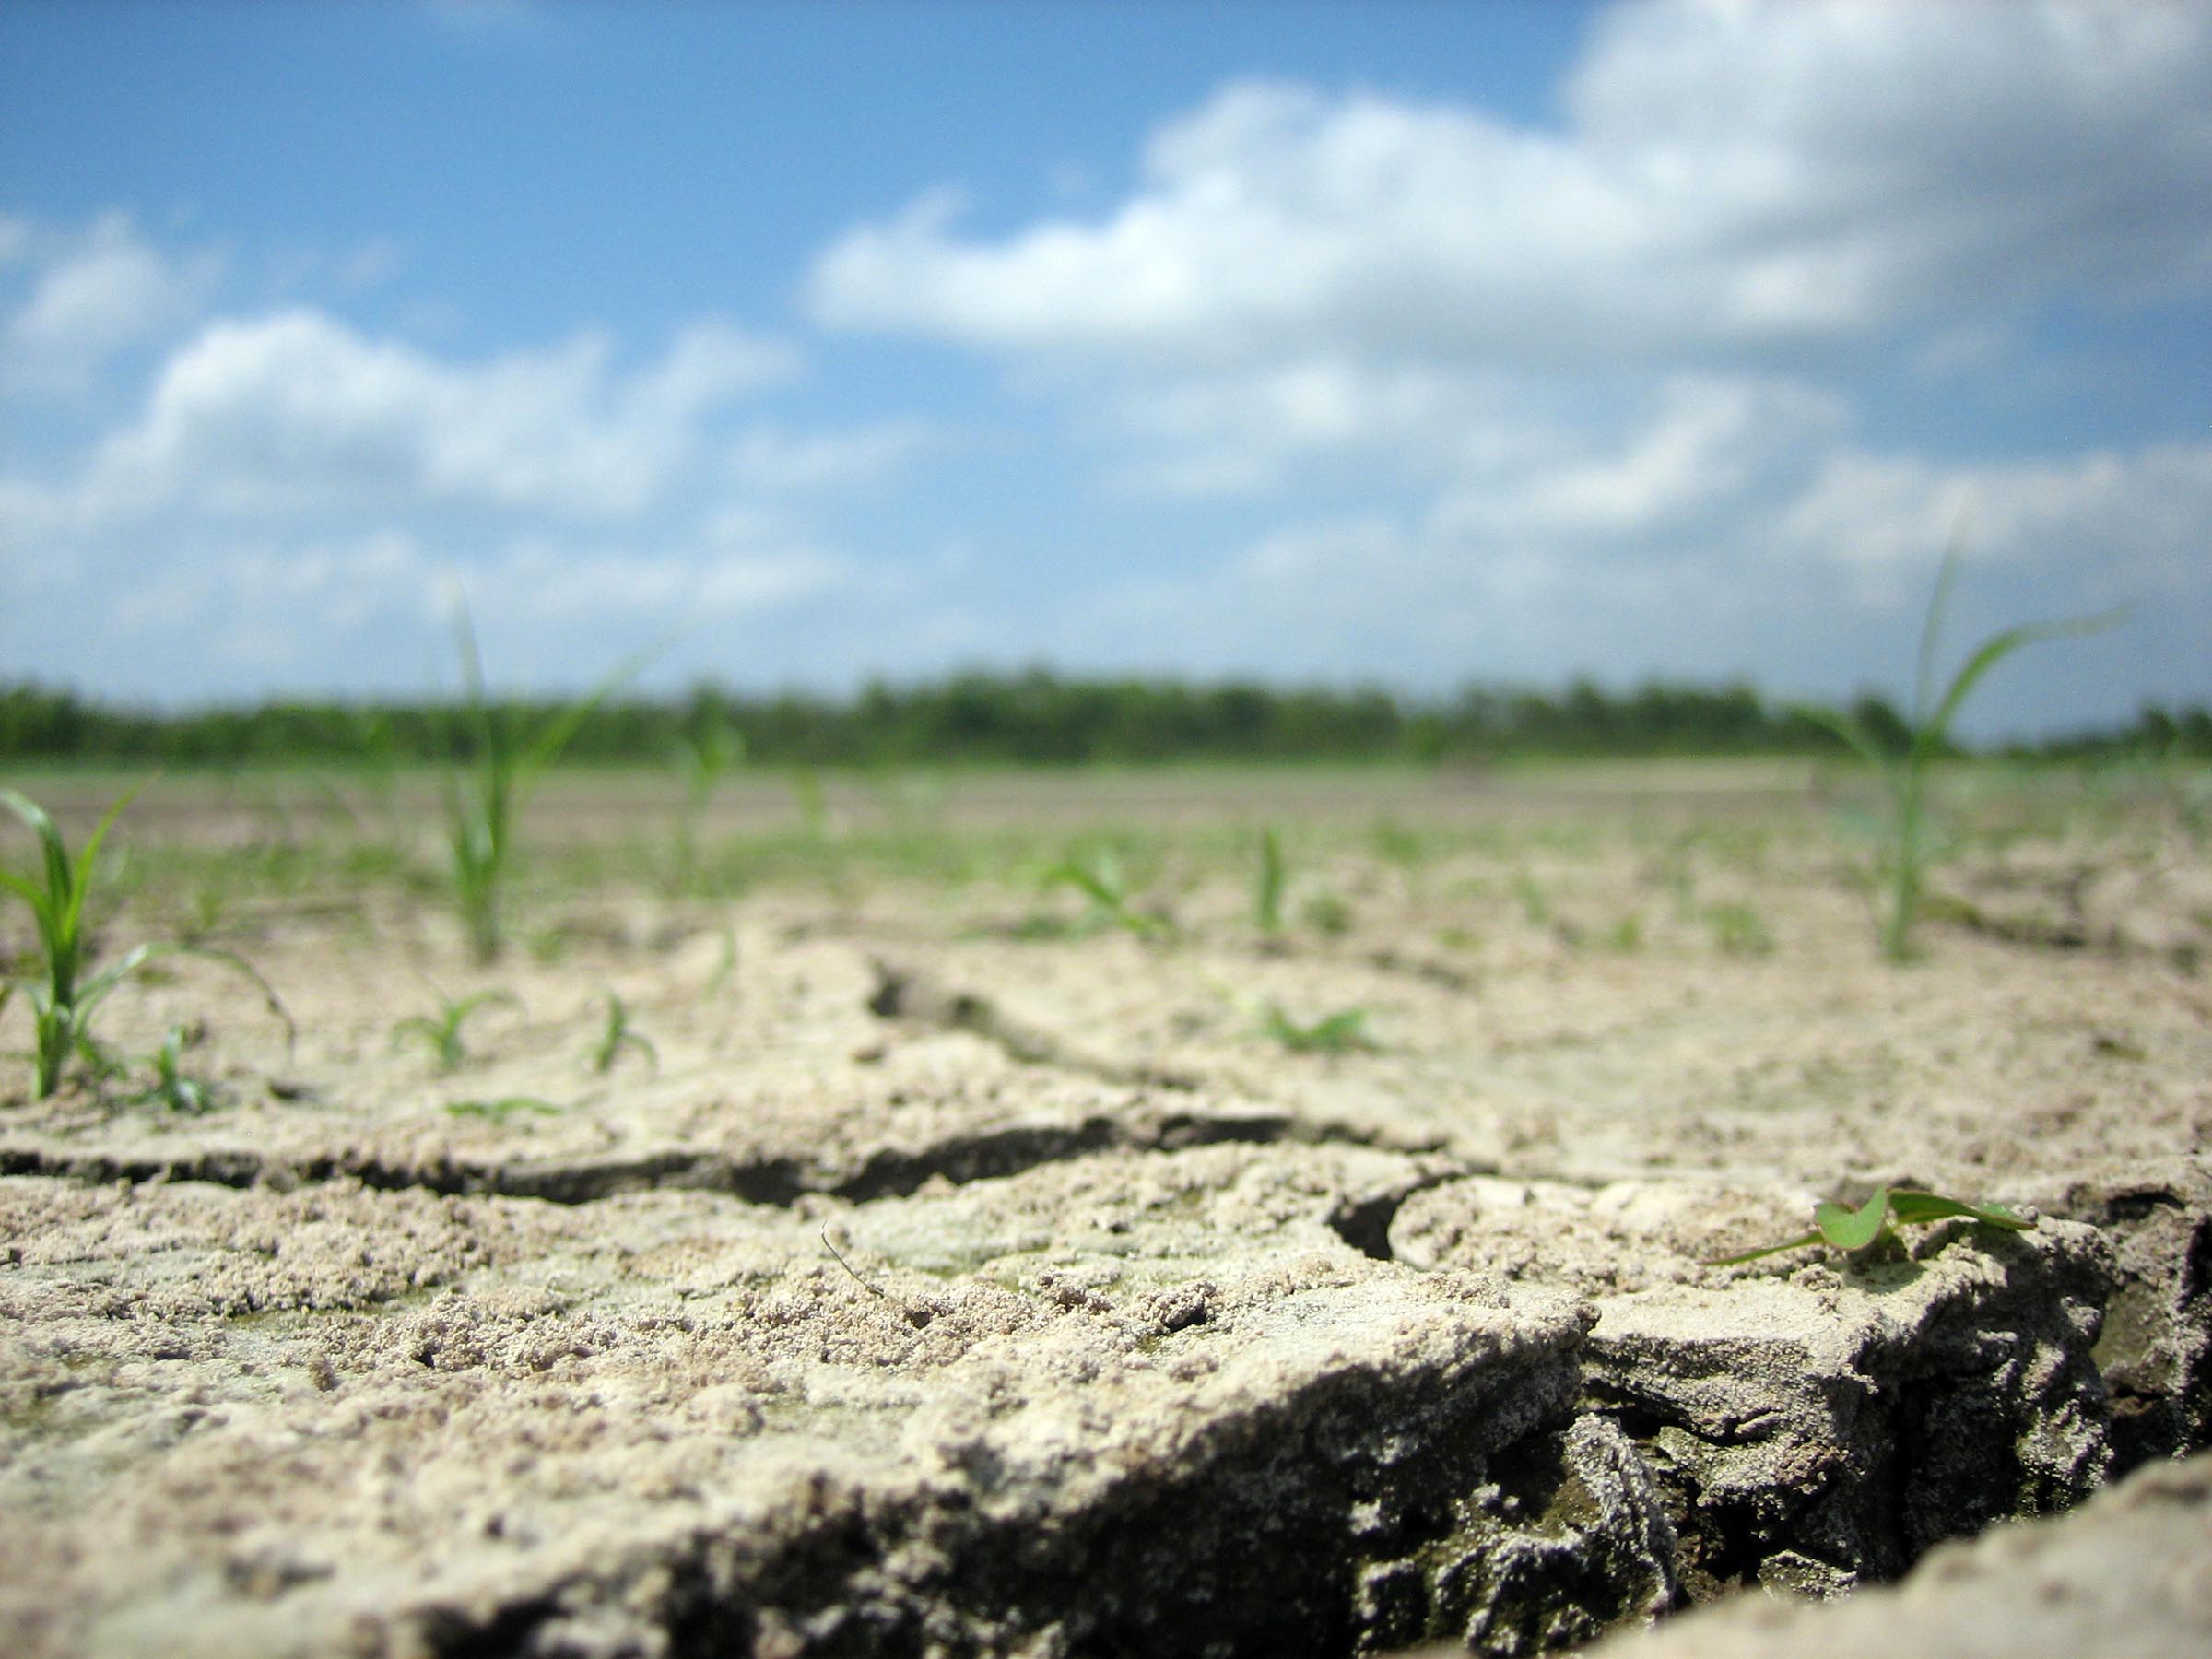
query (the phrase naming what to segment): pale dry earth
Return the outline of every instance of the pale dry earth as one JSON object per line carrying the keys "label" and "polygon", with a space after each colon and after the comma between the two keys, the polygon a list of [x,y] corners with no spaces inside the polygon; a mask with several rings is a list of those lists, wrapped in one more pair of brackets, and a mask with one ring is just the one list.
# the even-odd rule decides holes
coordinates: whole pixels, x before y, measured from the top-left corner
{"label": "pale dry earth", "polygon": [[[1182,775],[839,788],[811,831],[770,791],[724,801],[700,835],[814,833],[821,843],[740,893],[674,895],[657,881],[666,797],[559,778],[534,828],[556,847],[635,847],[590,877],[549,856],[496,969],[473,969],[435,896],[383,877],[205,900],[206,858],[159,873],[165,846],[325,850],[381,820],[182,791],[126,824],[147,875],[105,930],[112,948],[193,921],[265,974],[297,1022],[296,1042],[238,977],[202,961],[117,994],[101,1034],[128,1056],[185,1027],[187,1068],[222,1091],[204,1116],[125,1101],[146,1073],[35,1102],[19,1062],[0,1077],[0,1648],[29,1653],[1353,1653],[1445,1638],[1487,1654],[1555,1651],[1682,1607],[1826,1599],[1876,1620],[1870,1585],[1995,1521],[2073,1509],[2114,1476],[2206,1443],[2212,1364],[2212,857],[2162,796],[1963,799],[1920,962],[1880,959],[1849,808],[1804,769],[1587,769],[1545,780]],[[1807,1230],[1813,1202],[1888,1183],[2033,1207],[2030,1232],[1947,1223],[1853,1261],[1812,1248],[1733,1268],[1703,1263]],[[1130,903],[1173,930],[1111,926],[1037,869],[1100,825],[1132,826]],[[884,839],[988,837],[1029,823],[1041,852],[947,880]],[[494,989],[450,1073],[394,1027],[448,995]],[[1281,929],[1254,922],[1250,830],[1281,824],[1290,865]],[[2129,1508],[2127,1528],[2180,1539],[2199,1512],[2172,1495]],[[653,1046],[592,1064],[611,992]],[[1301,1053],[1283,1037],[1357,1008],[1361,1041]],[[2017,1632],[2007,1653],[2069,1652],[2057,1621]],[[1973,1573],[2041,1571],[1993,1545]],[[20,1004],[0,1015],[0,1048],[25,1042]],[[434,853],[399,801],[414,867]]]}

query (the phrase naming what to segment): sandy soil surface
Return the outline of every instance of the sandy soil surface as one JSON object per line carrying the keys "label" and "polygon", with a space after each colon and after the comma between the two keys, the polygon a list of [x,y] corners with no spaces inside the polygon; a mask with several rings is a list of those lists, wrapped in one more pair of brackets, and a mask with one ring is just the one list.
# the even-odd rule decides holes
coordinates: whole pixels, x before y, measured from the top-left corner
{"label": "sandy soil surface", "polygon": [[[1877,951],[1862,806],[1806,768],[1593,768],[1542,777],[1210,775],[840,786],[816,817],[764,784],[695,825],[696,880],[672,878],[671,800],[653,786],[556,781],[500,963],[469,963],[412,795],[339,799],[188,786],[135,807],[104,947],[184,932],[246,957],[284,999],[296,1036],[219,963],[171,958],[104,1005],[98,1032],[129,1070],[36,1100],[26,1064],[0,1069],[0,1291],[11,1303],[0,1366],[0,1608],[25,1650],[143,1652],[188,1611],[218,1651],[524,1652],[710,1652],[705,1629],[751,1652],[1355,1652],[1453,1632],[1479,1652],[1535,1652],[1747,1584],[1837,1594],[1995,1516],[2071,1504],[2113,1472],[2204,1443],[2212,1271],[2212,852],[2159,794],[1961,783],[1915,962]],[[1347,1366],[1378,1390],[1376,1433],[1421,1444],[1466,1490],[1394,1497],[1391,1456],[1333,1427],[1360,1470],[1273,1559],[1357,1562],[1297,1627],[1233,1612],[1277,1594],[1267,1573],[1182,1576],[1139,1550],[1086,1602],[1045,1544],[1030,1579],[976,1580],[994,1492],[1041,1538],[1112,1555],[1115,1527],[1192,1530],[1185,1556],[1241,1547],[1088,1488],[1032,1443],[1126,1406],[1134,1482],[1226,1458],[1185,1495],[1232,1512],[1274,1457],[1205,1449],[1280,1432],[1251,1396],[1325,1400]],[[1790,1335],[1874,1400],[1914,1399],[1936,1362],[2023,1447],[1976,1498],[1912,1442],[1940,1414],[1867,1430],[1791,1399],[1720,1409],[1641,1379],[1694,1371],[1682,1354]],[[2017,1236],[1953,1223],[1859,1263],[1811,1249],[1731,1268],[1703,1263],[1808,1230],[1813,1205],[1887,1185],[2024,1206],[2044,1224]],[[1559,1481],[1608,1493],[1563,1566],[1477,1500],[1542,1436]],[[935,1539],[896,1595],[829,1564],[791,1506],[805,1489],[857,1538]],[[1440,1377],[1524,1380],[1533,1415],[1434,1416]],[[1118,846],[1128,907],[1115,916],[1047,870]],[[135,1100],[168,1031],[213,1110]],[[1840,1474],[1920,1506],[1908,1524],[1812,1502]],[[485,992],[450,1065],[404,1022]],[[1255,915],[1256,833],[1277,826],[1288,872],[1276,924]],[[1720,1457],[1762,1413],[1794,1425],[1754,1467]],[[597,1410],[608,1424],[606,1469],[549,1426]],[[405,1485],[443,1468],[455,1489],[366,1500],[371,1466]],[[1430,1514],[1371,1548],[1344,1512]],[[534,1542],[483,1543],[503,1484]],[[587,1565],[626,1547],[677,1589]],[[0,947],[28,965],[26,916],[0,908]],[[645,1456],[661,1503],[611,1499]],[[957,1476],[912,1484],[918,1433]],[[22,997],[0,1014],[0,1049],[29,1045]],[[1047,1425],[994,1441],[1010,1396]],[[498,1558],[450,1584],[423,1563]],[[637,1041],[600,1053],[616,1004]],[[96,791],[55,788],[78,825]],[[1241,1346],[1182,1359],[1205,1332]]]}

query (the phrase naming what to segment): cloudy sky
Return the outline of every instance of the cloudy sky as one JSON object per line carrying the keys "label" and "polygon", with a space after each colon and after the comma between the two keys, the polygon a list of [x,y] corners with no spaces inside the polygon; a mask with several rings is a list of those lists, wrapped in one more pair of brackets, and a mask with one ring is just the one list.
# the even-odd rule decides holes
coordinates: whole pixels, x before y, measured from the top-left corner
{"label": "cloudy sky", "polygon": [[2008,664],[1978,709],[1983,735],[2122,718],[2142,700],[2212,700],[2212,5],[2066,3],[1221,4],[467,4],[260,6],[14,1],[0,9],[0,674],[169,704],[295,693],[418,693],[451,677],[450,595],[465,591],[497,680],[581,688],[628,650],[669,638],[648,683],[824,687],[981,664],[1396,685],[1746,677],[1782,695],[1903,688],[1932,571],[1955,529],[1965,550],[1954,642],[2013,620],[2127,606],[2121,628]]}

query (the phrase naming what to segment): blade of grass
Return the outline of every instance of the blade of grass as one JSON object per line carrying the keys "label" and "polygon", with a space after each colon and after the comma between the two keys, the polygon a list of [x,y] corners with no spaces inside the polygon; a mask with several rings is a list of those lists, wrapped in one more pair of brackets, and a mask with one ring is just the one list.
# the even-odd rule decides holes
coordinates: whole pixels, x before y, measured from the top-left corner
{"label": "blade of grass", "polygon": [[465,597],[456,610],[456,633],[464,679],[465,708],[475,733],[474,795],[464,786],[459,765],[448,775],[444,791],[456,899],[474,959],[481,964],[495,960],[503,947],[502,901],[513,850],[513,823],[541,771],[564,749],[592,713],[666,645],[662,641],[625,659],[587,695],[557,713],[517,750],[511,743],[505,724],[487,695],[477,644]]}
{"label": "blade of grass", "polygon": [[1953,1218],[1964,1218],[2009,1230],[2033,1230],[2037,1222],[2003,1206],[1972,1204],[1927,1192],[1900,1189],[1891,1191],[1890,1202],[1897,1221],[1904,1225]]}
{"label": "blade of grass", "polygon": [[16,790],[0,790],[0,799],[33,833],[40,844],[44,886],[15,872],[0,868],[0,886],[22,900],[33,913],[43,958],[40,974],[23,986],[33,1006],[35,1088],[41,1099],[54,1093],[73,1055],[99,1068],[102,1058],[89,1029],[92,1012],[119,985],[149,960],[164,956],[192,956],[222,963],[245,975],[262,991],[267,1006],[285,1024],[288,1047],[296,1043],[296,1029],[280,998],[261,973],[234,953],[189,942],[143,943],[88,980],[86,912],[100,853],[123,811],[159,777],[158,773],[127,791],[110,806],[79,853],[73,858],[56,824],[40,806]]}

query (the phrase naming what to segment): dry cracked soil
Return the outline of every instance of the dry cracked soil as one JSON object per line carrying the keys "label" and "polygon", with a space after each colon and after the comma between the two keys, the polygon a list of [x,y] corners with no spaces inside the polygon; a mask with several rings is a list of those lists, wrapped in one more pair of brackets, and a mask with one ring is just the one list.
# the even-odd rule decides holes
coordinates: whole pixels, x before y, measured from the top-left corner
{"label": "dry cracked soil", "polygon": [[[666,802],[563,782],[532,822],[545,850],[500,964],[474,968],[433,889],[430,830],[387,867],[344,853],[366,814],[323,822],[188,790],[138,824],[101,933],[110,949],[184,929],[250,958],[289,1008],[295,1039],[221,966],[176,958],[100,1010],[111,1051],[144,1057],[172,1030],[207,1111],[147,1100],[145,1065],[37,1100],[19,1059],[0,1077],[0,1652],[29,1655],[1346,1655],[1447,1643],[1436,1652],[2197,1653],[2211,1642],[2212,1253],[2212,862],[2196,818],[2158,794],[2018,782],[1959,789],[1919,961],[1884,962],[1867,915],[1869,847],[1803,769],[1590,769],[1548,776],[958,782],[920,806],[854,793],[797,830],[741,791],[700,845],[777,844],[790,855],[677,892],[665,876]],[[1724,1267],[1714,1259],[1806,1232],[1815,1203],[1888,1185],[2017,1206],[2030,1230],[1945,1220],[1847,1255],[1816,1245]],[[1039,872],[1111,842],[1127,855],[1128,909],[1117,916]],[[1281,825],[1289,870],[1276,926],[1257,919],[1251,853],[1260,824]],[[450,1065],[400,1023],[484,990]],[[23,999],[0,1013],[0,1049],[28,1044]],[[641,1041],[603,1050],[615,1006]],[[29,967],[19,911],[0,945]]]}

